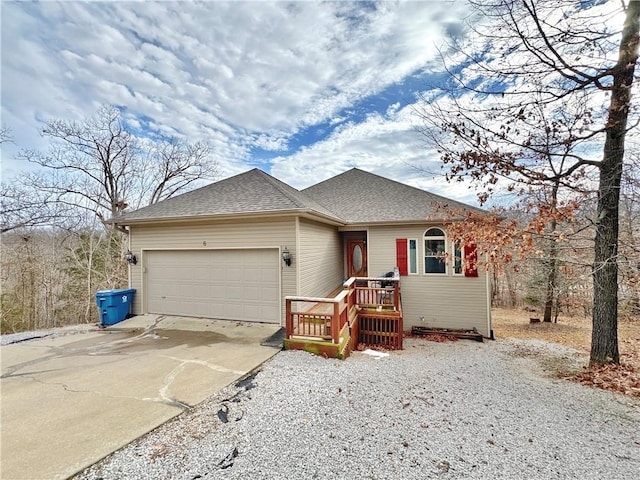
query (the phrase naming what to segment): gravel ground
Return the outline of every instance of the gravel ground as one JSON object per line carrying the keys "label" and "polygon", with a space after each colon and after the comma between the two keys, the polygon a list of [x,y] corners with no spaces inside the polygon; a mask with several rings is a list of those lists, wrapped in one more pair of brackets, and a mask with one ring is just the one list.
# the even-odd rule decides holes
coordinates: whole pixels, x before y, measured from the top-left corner
{"label": "gravel ground", "polygon": [[418,339],[407,339],[404,350],[379,359],[358,352],[346,361],[330,360],[297,351],[281,351],[254,376],[232,386],[79,474],[75,479],[322,479],[329,478],[414,479],[418,478],[475,479],[640,479],[640,404],[632,399],[556,378],[551,375],[555,365],[579,365],[586,360],[575,350],[539,341],[505,340],[481,344],[467,341],[436,343]]}

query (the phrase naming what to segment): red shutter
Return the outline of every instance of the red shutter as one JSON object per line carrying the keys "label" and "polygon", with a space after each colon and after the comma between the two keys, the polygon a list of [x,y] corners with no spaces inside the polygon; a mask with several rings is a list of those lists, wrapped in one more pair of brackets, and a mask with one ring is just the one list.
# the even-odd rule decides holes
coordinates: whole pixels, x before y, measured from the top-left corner
{"label": "red shutter", "polygon": [[465,277],[478,277],[477,260],[477,247],[475,243],[471,243],[464,246],[464,271]]}
{"label": "red shutter", "polygon": [[407,243],[407,239],[396,239],[396,261],[399,272],[402,277],[408,275],[408,264]]}

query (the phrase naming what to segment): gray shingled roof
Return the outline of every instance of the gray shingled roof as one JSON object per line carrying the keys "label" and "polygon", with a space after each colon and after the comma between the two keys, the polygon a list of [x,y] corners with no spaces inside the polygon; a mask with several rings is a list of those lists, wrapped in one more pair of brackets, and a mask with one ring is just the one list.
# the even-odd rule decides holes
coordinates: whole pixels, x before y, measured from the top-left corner
{"label": "gray shingled roof", "polygon": [[418,222],[428,220],[441,220],[447,216],[442,208],[467,211],[471,210],[482,212],[482,210],[462,203],[361,170],[355,168],[303,190],[302,193],[314,200],[350,224],[364,224],[390,222]]}
{"label": "gray shingled roof", "polygon": [[257,214],[282,213],[306,213],[321,216],[343,224],[354,224],[419,222],[442,219],[445,215],[442,207],[446,206],[453,209],[482,210],[355,168],[301,191],[295,189],[258,169],[252,170],[198,189],[122,215],[111,220],[122,225],[149,221]]}
{"label": "gray shingled roof", "polygon": [[335,215],[299,191],[258,169],[254,169],[249,171],[209,185],[131,212],[127,212],[111,220],[123,225],[145,221],[182,218],[180,219],[232,215],[279,213],[289,212],[314,213],[341,222]]}

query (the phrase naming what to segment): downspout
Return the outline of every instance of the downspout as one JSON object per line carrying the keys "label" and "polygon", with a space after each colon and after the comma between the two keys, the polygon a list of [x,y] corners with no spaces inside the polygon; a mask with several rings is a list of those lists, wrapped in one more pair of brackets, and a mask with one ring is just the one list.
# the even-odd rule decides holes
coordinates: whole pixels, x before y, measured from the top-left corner
{"label": "downspout", "polygon": [[367,274],[368,278],[372,276],[370,270],[369,272],[370,266],[370,253],[369,248],[370,244],[369,239],[369,228],[368,225],[365,231],[366,232],[365,249],[367,257],[366,260]]}
{"label": "downspout", "polygon": [[484,274],[485,278],[486,292],[486,297],[487,319],[487,323],[489,334],[489,339],[495,340],[494,333],[492,327],[491,301],[492,296],[491,293],[491,287],[490,276],[488,270],[488,261],[487,254],[485,254],[485,265],[486,265]]}
{"label": "downspout", "polygon": [[300,296],[300,260],[301,256],[300,233],[300,217],[296,215],[295,220],[295,246],[296,262],[294,263],[295,273],[295,295]]}
{"label": "downspout", "polygon": [[[128,251],[131,251],[131,231],[130,226],[125,226],[124,228],[126,229],[127,233],[128,241],[127,245]],[[131,289],[132,287],[132,281],[131,277],[132,269],[132,264],[131,264],[127,262],[128,266],[128,288]]]}

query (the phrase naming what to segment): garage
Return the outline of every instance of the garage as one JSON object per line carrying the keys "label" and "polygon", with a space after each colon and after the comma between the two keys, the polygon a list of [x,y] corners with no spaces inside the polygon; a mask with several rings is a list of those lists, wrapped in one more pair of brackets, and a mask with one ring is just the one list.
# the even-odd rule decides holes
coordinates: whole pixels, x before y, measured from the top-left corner
{"label": "garage", "polygon": [[145,251],[143,256],[145,277],[145,301],[147,313],[274,323],[280,324],[280,299],[279,256],[278,249],[249,249]]}

